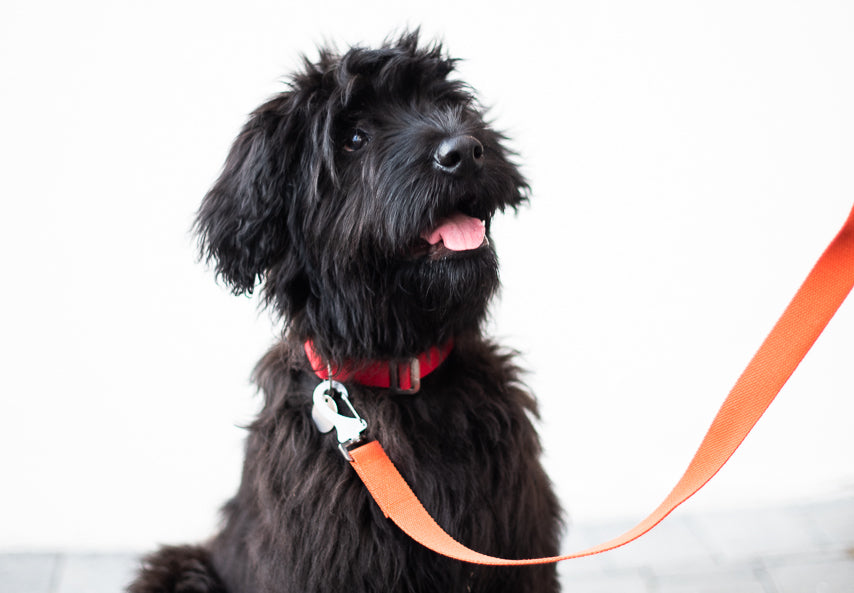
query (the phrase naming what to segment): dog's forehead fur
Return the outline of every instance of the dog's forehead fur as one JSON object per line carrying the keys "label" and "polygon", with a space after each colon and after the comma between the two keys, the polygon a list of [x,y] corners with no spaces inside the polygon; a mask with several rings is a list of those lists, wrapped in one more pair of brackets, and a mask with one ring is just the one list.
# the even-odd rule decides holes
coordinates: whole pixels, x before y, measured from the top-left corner
{"label": "dog's forehead fur", "polygon": [[460,81],[448,79],[448,75],[454,70],[456,60],[444,55],[441,45],[437,44],[427,47],[420,47],[417,32],[405,35],[395,42],[389,42],[377,49],[355,46],[343,54],[323,48],[316,63],[304,57],[305,71],[291,76],[291,88],[297,92],[318,93],[330,108],[342,110],[359,108],[363,101],[390,99],[398,101],[448,98],[456,101],[472,99],[471,89]]}

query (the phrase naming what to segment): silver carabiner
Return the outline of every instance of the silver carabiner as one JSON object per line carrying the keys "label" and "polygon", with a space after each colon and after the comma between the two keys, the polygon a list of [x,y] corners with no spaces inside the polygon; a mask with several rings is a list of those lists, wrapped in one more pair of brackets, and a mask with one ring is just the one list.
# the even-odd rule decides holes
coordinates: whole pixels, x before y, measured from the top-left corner
{"label": "silver carabiner", "polygon": [[[336,428],[339,449],[346,460],[352,460],[347,449],[361,440],[361,434],[367,427],[367,423],[357,412],[350,401],[346,387],[339,382],[329,379],[318,384],[313,393],[312,417],[318,430],[325,434]],[[346,416],[338,413],[339,407],[336,401],[336,394],[353,416]]]}

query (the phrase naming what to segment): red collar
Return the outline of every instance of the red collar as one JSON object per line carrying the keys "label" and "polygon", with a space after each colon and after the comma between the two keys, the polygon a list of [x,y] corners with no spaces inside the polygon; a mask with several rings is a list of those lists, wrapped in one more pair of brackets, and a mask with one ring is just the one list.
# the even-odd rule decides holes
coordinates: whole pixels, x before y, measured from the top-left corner
{"label": "red collar", "polygon": [[[453,340],[449,340],[445,344],[434,347],[416,357],[402,361],[367,361],[357,364],[346,363],[341,367],[331,366],[332,378],[341,381],[354,381],[365,386],[391,388],[400,393],[416,393],[420,388],[420,380],[438,368],[450,354],[454,344]],[[309,339],[304,346],[310,364],[315,373],[322,379],[330,379],[329,368],[325,361],[314,351],[313,344]],[[348,370],[355,367],[359,369],[355,371]]]}

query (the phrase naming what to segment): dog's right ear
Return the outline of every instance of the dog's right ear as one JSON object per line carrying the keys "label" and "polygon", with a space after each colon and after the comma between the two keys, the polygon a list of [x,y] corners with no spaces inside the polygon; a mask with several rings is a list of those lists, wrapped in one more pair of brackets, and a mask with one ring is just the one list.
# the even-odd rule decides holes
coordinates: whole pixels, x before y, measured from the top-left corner
{"label": "dog's right ear", "polygon": [[252,293],[256,285],[275,262],[283,257],[289,246],[286,218],[289,195],[289,175],[294,151],[295,133],[289,106],[292,93],[286,92],[277,96],[255,110],[232,145],[220,176],[203,200],[194,226],[203,260],[215,262],[217,276],[225,280],[236,294]]}

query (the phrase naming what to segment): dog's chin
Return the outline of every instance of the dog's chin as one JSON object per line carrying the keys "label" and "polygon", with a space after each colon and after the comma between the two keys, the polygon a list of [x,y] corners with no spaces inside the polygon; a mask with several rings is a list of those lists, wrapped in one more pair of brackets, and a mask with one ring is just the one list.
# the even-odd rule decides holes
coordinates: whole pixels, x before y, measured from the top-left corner
{"label": "dog's chin", "polygon": [[463,320],[481,317],[490,299],[498,287],[498,264],[495,252],[485,237],[482,244],[476,248],[464,250],[453,250],[441,243],[432,244],[420,257],[403,264],[396,283],[409,294],[421,312],[436,312],[440,314],[435,322],[442,323],[461,316]]}
{"label": "dog's chin", "polygon": [[496,254],[488,238],[486,217],[477,217],[457,211],[439,220],[431,229],[422,232],[405,253],[395,284],[404,289],[412,298],[412,303],[424,318],[434,317],[432,324],[445,330],[456,331],[469,326],[476,328],[484,314],[489,301],[498,288],[498,264]]}

